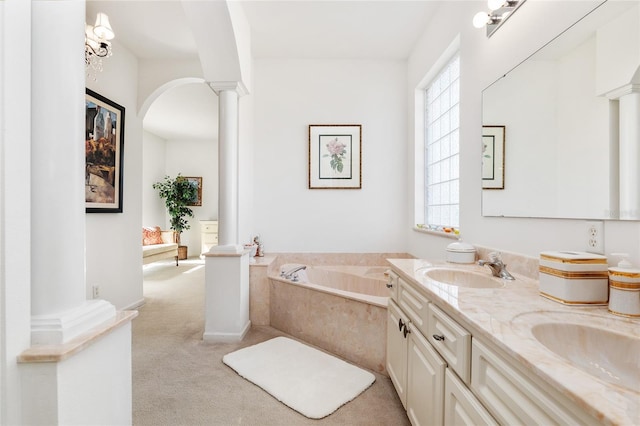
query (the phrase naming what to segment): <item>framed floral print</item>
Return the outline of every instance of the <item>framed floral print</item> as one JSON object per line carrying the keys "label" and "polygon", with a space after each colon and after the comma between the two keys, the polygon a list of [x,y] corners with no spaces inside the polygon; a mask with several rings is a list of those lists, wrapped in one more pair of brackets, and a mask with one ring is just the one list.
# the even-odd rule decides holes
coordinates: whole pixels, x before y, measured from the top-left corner
{"label": "framed floral print", "polygon": [[332,125],[309,125],[309,154],[308,181],[309,189],[361,189],[361,168],[362,164],[361,157],[361,125],[351,124],[334,124]]}

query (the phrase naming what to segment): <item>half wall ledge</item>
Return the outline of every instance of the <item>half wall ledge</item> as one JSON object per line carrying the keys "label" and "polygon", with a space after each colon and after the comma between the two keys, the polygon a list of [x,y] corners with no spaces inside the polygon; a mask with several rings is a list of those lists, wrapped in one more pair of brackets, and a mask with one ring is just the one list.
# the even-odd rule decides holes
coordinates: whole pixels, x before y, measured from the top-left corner
{"label": "half wall ledge", "polygon": [[39,345],[35,345],[24,351],[18,357],[18,363],[51,363],[60,362],[69,358],[87,348],[101,338],[109,334],[118,328],[128,323],[138,316],[138,311],[132,310],[130,311],[122,311],[116,312],[115,318],[102,324],[63,344]]}

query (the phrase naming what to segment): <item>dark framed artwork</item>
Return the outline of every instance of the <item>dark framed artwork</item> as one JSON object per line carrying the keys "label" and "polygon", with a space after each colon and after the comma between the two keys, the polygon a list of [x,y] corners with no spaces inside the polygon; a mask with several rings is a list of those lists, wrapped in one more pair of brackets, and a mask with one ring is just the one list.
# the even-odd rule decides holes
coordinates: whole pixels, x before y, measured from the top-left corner
{"label": "dark framed artwork", "polygon": [[124,127],[125,113],[124,107],[89,89],[86,89],[85,112],[85,205],[87,213],[120,213],[124,210],[122,204],[123,194]]}
{"label": "dark framed artwork", "polygon": [[188,181],[192,184],[192,185],[197,187],[197,198],[191,203],[187,205],[191,206],[202,206],[202,177],[183,177]]}
{"label": "dark framed artwork", "polygon": [[361,189],[361,125],[345,124],[335,125],[309,125],[309,174],[308,179],[309,189]]}

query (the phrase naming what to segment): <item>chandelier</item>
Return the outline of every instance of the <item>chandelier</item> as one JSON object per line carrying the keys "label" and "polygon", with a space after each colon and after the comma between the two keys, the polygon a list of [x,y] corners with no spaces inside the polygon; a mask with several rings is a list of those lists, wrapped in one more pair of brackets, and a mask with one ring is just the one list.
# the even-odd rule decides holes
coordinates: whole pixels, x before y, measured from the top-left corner
{"label": "chandelier", "polygon": [[96,18],[95,25],[91,25],[85,24],[85,63],[87,70],[87,76],[102,71],[103,67],[102,60],[112,55],[112,49],[110,40],[114,38],[114,33],[110,25],[108,16],[103,13],[98,13]]}

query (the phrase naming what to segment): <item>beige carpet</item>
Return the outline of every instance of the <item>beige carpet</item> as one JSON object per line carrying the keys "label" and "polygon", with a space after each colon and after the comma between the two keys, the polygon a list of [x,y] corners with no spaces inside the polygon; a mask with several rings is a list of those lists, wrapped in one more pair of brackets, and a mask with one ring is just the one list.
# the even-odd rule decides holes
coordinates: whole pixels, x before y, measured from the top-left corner
{"label": "beige carpet", "polygon": [[204,321],[204,264],[199,260],[182,260],[178,268],[170,261],[157,262],[146,267],[144,274],[144,291],[146,303],[140,310],[140,314],[133,322],[133,425],[258,425],[262,426],[317,425],[373,425],[398,426],[410,424],[388,377],[377,374],[375,383],[354,400],[322,420],[309,419],[282,404],[258,387],[239,376],[230,368],[222,363],[222,357],[226,354],[285,334],[271,327],[253,327],[241,343],[206,343],[202,341]]}

